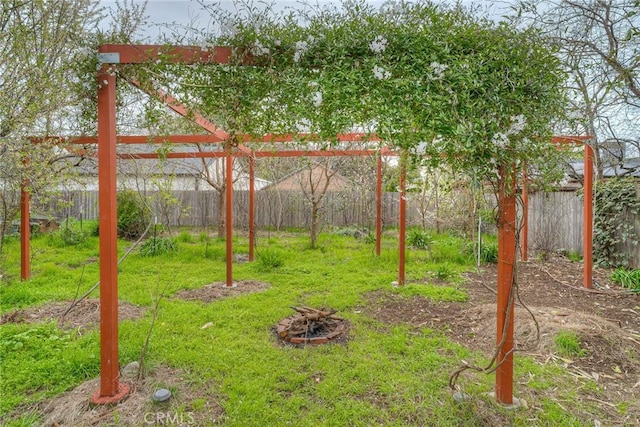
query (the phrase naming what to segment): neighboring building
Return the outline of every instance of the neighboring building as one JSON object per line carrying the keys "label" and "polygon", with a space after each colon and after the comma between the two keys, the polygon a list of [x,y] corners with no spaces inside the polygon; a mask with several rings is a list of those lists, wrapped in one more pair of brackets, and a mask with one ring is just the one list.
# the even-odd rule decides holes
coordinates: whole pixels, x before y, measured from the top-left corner
{"label": "neighboring building", "polygon": [[[640,157],[628,158],[617,163],[603,166],[603,178],[623,177],[634,177],[640,179]],[[570,162],[566,180],[562,184],[563,189],[574,189],[581,188],[584,175],[584,162],[581,161]]]}
{"label": "neighboring building", "polygon": [[[119,159],[117,163],[117,184],[119,189],[133,189],[144,192],[149,191],[156,191],[160,188],[173,191],[215,191],[213,187],[206,182],[203,161],[199,159],[169,159],[162,161],[155,159],[139,159],[133,160]],[[77,167],[79,172],[77,180],[65,186],[67,190],[88,191],[98,191],[98,175],[97,162],[93,159],[84,159]],[[243,171],[235,170],[233,188],[237,191],[249,190],[249,175]],[[223,159],[207,159],[205,163],[211,176],[223,179]],[[260,190],[271,182],[257,177],[254,180],[255,189]]]}
{"label": "neighboring building", "polygon": [[279,180],[263,187],[262,190],[298,191],[310,189],[311,182],[319,190],[324,189],[325,184],[329,182],[326,191],[348,191],[356,189],[355,184],[351,181],[338,173],[328,168],[327,166],[320,163],[313,163],[308,167],[304,167],[293,172]]}

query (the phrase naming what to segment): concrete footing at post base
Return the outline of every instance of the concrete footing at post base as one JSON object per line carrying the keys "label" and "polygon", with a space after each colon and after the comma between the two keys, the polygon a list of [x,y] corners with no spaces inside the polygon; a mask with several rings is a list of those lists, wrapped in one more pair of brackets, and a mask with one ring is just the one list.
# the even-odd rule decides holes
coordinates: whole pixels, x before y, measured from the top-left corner
{"label": "concrete footing at post base", "polygon": [[90,404],[95,405],[102,405],[115,404],[121,401],[129,395],[131,388],[128,384],[120,382],[118,386],[118,390],[116,394],[112,396],[101,396],[101,390],[98,390],[94,393],[92,395],[90,399]]}

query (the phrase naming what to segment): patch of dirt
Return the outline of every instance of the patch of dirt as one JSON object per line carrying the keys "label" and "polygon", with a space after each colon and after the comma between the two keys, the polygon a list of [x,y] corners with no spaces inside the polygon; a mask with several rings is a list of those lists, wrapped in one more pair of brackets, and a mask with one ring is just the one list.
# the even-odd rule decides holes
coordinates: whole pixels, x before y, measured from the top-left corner
{"label": "patch of dirt", "polygon": [[[625,422],[640,422],[640,294],[632,294],[609,280],[610,270],[594,269],[595,288],[590,291],[582,287],[582,263],[573,262],[559,255],[545,261],[518,262],[517,283],[521,303],[515,306],[515,342],[517,350],[533,357],[541,364],[552,362],[562,365],[580,384],[594,380],[600,390],[606,390],[613,401],[617,399],[632,402],[623,421],[614,403],[600,401],[585,388],[583,397],[602,403],[601,407],[613,420]],[[494,356],[496,342],[496,299],[497,265],[484,266],[479,273],[466,273],[463,288],[469,295],[467,303],[435,302],[423,297],[407,298],[390,292],[380,291],[369,293],[364,312],[386,324],[408,324],[416,328],[427,327],[442,331],[455,341],[472,350],[480,351],[488,357]],[[574,331],[579,338],[584,355],[562,356],[557,351],[555,339],[559,331]],[[534,319],[522,304],[533,314]]]}
{"label": "patch of dirt", "polygon": [[[167,367],[159,367],[137,383],[128,382],[132,389],[128,396],[118,404],[93,406],[89,401],[91,395],[99,389],[99,379],[94,379],[86,382],[58,397],[39,403],[36,410],[44,419],[42,426],[101,426],[124,425],[128,426],[151,425],[191,425],[204,426],[220,422],[224,416],[223,408],[219,405],[217,397],[211,391],[213,385],[206,383],[194,383],[184,371]],[[153,402],[152,397],[155,391],[160,388],[167,388],[173,393],[169,401],[160,403]]]}
{"label": "patch of dirt", "polygon": [[[72,303],[72,301],[55,302],[41,306],[25,309],[20,309],[3,314],[0,319],[0,324],[9,323],[41,323],[55,320],[61,328],[69,330],[72,329],[85,329],[94,327],[99,324],[100,304],[99,299],[85,299],[80,302],[70,311],[65,316],[65,313]],[[123,301],[119,301],[118,308],[118,313],[119,321],[139,319],[143,314],[145,309]]]}
{"label": "patch of dirt", "polygon": [[228,287],[225,282],[215,282],[199,288],[179,291],[175,296],[180,299],[187,300],[197,300],[205,302],[211,302],[218,299],[259,292],[269,289],[271,285],[265,282],[253,281],[239,281],[234,283],[234,287]]}

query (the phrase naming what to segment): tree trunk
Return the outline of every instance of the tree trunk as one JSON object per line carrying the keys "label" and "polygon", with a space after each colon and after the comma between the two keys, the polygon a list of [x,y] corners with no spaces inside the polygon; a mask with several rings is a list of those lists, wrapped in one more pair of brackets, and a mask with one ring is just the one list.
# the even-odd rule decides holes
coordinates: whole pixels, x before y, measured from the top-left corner
{"label": "tree trunk", "polygon": [[311,228],[310,233],[310,239],[311,249],[315,249],[318,235],[319,208],[318,203],[320,202],[313,201],[312,204]]}
{"label": "tree trunk", "polygon": [[218,238],[222,240],[225,236],[226,226],[226,202],[225,204],[226,196],[225,198],[226,192],[226,188],[224,185],[221,190],[218,192],[219,204],[218,230]]}

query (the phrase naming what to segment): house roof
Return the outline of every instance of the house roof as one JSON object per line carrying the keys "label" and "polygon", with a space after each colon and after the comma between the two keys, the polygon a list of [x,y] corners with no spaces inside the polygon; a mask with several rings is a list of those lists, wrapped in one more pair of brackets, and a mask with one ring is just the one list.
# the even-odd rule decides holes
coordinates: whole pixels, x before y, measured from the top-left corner
{"label": "house roof", "polygon": [[[608,178],[624,176],[640,178],[640,157],[634,158],[624,159],[621,163],[613,165],[608,165],[603,167],[603,177]],[[584,176],[584,161],[575,161],[569,163],[569,168],[568,177],[572,180],[582,180]]]}
{"label": "house roof", "polygon": [[330,181],[326,191],[336,191],[355,188],[355,184],[347,178],[336,172],[330,169],[325,165],[315,162],[308,166],[302,167],[286,175],[282,178],[262,188],[262,190],[269,189],[287,190],[294,191],[299,191],[302,185],[306,185],[311,177],[316,182],[320,182],[327,177],[322,175],[322,171],[328,171],[330,175]]}

